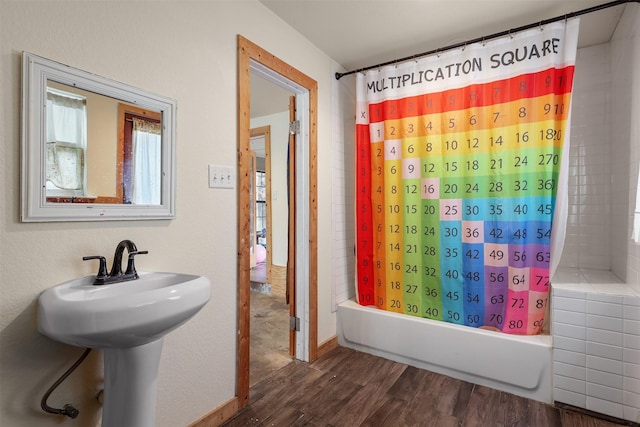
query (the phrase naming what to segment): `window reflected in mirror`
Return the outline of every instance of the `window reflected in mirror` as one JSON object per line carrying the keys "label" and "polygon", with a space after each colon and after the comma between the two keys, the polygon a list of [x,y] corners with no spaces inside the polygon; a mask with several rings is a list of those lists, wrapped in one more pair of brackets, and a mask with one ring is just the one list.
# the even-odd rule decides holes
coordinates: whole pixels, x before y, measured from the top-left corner
{"label": "window reflected in mirror", "polygon": [[58,199],[86,197],[86,175],[84,166],[86,161],[87,119],[86,96],[48,86],[46,103],[47,119],[46,142],[46,186],[47,196]]}

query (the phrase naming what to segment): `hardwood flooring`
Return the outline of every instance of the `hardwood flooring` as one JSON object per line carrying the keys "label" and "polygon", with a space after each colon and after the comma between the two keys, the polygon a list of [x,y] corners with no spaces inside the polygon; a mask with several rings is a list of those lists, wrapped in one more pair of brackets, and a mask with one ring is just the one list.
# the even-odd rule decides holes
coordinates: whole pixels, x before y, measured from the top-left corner
{"label": "hardwood flooring", "polygon": [[289,426],[356,427],[415,426],[426,427],[479,426],[584,427],[612,427],[620,425],[488,388],[391,361],[339,346],[311,364],[293,361],[270,376],[250,388],[250,404],[223,426]]}

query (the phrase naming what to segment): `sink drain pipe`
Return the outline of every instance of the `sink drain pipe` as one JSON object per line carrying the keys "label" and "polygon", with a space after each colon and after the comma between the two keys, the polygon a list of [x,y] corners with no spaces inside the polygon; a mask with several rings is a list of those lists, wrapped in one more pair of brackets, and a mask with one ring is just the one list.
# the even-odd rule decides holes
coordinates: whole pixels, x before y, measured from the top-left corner
{"label": "sink drain pipe", "polygon": [[42,410],[48,413],[67,416],[71,418],[76,418],[80,412],[70,404],[65,404],[62,409],[57,408],[53,408],[47,405],[47,400],[52,393],[86,358],[91,350],[90,348],[86,348],[84,352],[80,357],[46,392],[42,398],[41,405]]}

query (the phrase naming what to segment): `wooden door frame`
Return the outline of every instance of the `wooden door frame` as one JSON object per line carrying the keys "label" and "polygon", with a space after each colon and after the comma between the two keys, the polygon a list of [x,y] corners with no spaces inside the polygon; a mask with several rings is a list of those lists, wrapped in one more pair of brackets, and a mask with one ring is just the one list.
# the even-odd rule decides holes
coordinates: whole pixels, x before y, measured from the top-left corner
{"label": "wooden door frame", "polygon": [[317,360],[318,350],[317,284],[317,82],[238,34],[237,40],[238,44],[238,241],[237,245],[238,255],[238,311],[237,371],[236,394],[239,409],[249,404],[250,296],[249,247],[247,240],[249,235],[249,191],[250,181],[248,153],[250,149],[250,89],[251,61],[255,61],[307,90],[309,97],[308,149],[309,157],[308,174],[309,186],[308,251],[309,255],[308,264],[309,279],[308,286],[308,339],[309,361]]}

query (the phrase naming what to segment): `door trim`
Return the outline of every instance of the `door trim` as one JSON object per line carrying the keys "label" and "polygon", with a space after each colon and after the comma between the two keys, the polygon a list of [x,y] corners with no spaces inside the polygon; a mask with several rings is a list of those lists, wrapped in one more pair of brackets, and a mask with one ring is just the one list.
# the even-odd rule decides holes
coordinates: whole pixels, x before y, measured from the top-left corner
{"label": "door trim", "polygon": [[309,362],[317,359],[318,349],[317,288],[317,82],[238,34],[238,194],[238,265],[237,374],[236,393],[240,409],[249,403],[249,358],[250,298],[249,245],[248,241],[250,223],[249,219],[250,209],[249,192],[250,186],[249,161],[250,139],[250,85],[251,61],[260,64],[308,91],[308,112],[309,122],[305,129],[308,133],[308,182],[309,186],[308,197],[309,210],[308,215],[308,335]]}

